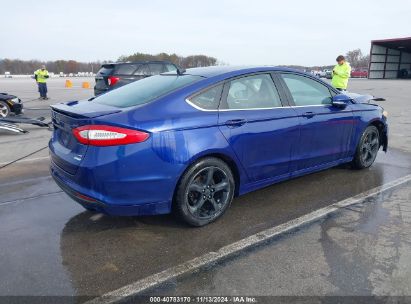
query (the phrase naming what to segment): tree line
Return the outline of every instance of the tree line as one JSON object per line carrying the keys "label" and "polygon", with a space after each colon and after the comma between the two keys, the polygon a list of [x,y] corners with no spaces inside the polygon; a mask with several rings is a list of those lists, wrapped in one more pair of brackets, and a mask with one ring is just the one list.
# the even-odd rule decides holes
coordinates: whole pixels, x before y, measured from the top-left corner
{"label": "tree line", "polygon": [[[58,73],[62,72],[66,74],[82,72],[97,72],[102,65],[111,61],[80,62],[73,60],[66,60],[46,61],[32,60],[4,59],[0,59],[0,74],[7,72],[14,74],[31,74],[44,64],[49,72]],[[198,55],[182,56],[175,54],[160,53],[155,55],[137,52],[131,55],[124,55],[119,57],[117,62],[137,61],[158,60],[166,60],[185,68],[202,67],[224,64],[216,58],[204,55]],[[346,53],[346,58],[353,68],[357,68],[368,67],[369,59],[369,55],[364,56],[359,48]],[[317,66],[311,67],[294,65],[290,67],[302,70],[313,70],[332,69],[333,65]]]}
{"label": "tree line", "polygon": [[134,61],[160,60],[168,61],[173,63],[181,67],[186,68],[201,67],[212,66],[220,64],[216,58],[204,55],[191,55],[186,57],[178,55],[174,53],[173,54],[161,53],[154,55],[150,54],[146,54],[137,52],[131,55],[121,56],[117,60],[121,62]]}
{"label": "tree line", "polygon": [[85,72],[96,72],[104,62],[97,61],[95,62],[80,62],[73,60],[63,60],[49,61],[31,60],[9,59],[0,59],[0,74],[4,74],[5,72],[9,72],[15,75],[26,75],[33,74],[35,70],[39,69],[42,65],[46,65],[46,67],[49,72],[58,73],[62,72],[66,74],[72,73]]}
{"label": "tree line", "polygon": [[[6,72],[16,75],[32,74],[44,64],[49,72],[66,74],[82,72],[92,72],[96,73],[100,68],[102,64],[110,62],[111,61],[80,62],[73,60],[63,60],[49,61],[31,60],[9,59],[0,59],[0,74],[4,74]],[[118,58],[117,62],[137,61],[158,60],[166,60],[185,68],[210,66],[220,64],[216,58],[204,55],[191,55],[186,57],[175,54],[160,53],[155,55],[140,53],[134,53],[136,54],[122,56]]]}

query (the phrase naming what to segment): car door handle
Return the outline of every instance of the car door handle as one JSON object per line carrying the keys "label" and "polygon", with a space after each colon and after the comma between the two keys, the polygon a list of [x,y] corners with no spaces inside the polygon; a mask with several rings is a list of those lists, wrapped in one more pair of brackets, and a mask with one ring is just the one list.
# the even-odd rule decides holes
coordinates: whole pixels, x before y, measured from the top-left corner
{"label": "car door handle", "polygon": [[230,127],[238,127],[243,125],[248,121],[245,119],[232,119],[234,120],[229,120],[225,122],[225,126],[226,125]]}
{"label": "car door handle", "polygon": [[306,112],[302,114],[302,116],[307,118],[311,118],[316,115],[315,114],[314,112],[313,112]]}

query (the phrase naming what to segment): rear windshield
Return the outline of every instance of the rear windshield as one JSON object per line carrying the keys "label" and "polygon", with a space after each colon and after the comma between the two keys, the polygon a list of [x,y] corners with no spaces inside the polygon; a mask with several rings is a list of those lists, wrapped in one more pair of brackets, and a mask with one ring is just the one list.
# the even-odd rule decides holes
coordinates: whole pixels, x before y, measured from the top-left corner
{"label": "rear windshield", "polygon": [[103,65],[98,72],[97,75],[110,75],[114,69],[114,65]]}
{"label": "rear windshield", "polygon": [[93,101],[102,104],[118,107],[129,107],[147,103],[161,96],[193,83],[202,79],[202,76],[184,75],[179,76],[175,75],[157,75],[140,80],[106,93],[95,98]]}

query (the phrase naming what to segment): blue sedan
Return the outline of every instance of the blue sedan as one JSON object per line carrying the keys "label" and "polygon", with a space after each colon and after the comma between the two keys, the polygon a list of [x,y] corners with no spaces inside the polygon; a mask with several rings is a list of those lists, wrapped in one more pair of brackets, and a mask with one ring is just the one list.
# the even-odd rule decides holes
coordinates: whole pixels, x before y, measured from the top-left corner
{"label": "blue sedan", "polygon": [[173,211],[186,222],[195,226],[201,226],[216,220],[226,211],[234,197],[288,179],[347,163],[358,169],[366,168],[372,165],[380,148],[387,150],[387,130],[386,113],[380,106],[370,103],[371,97],[356,95],[344,95],[316,77],[290,69],[271,67],[236,68],[232,67],[207,67],[162,74],[141,80],[89,100],[68,102],[52,106],[53,135],[49,143],[51,158],[51,174],[59,186],[71,197],[87,209],[113,215],[143,215],[164,214]]}

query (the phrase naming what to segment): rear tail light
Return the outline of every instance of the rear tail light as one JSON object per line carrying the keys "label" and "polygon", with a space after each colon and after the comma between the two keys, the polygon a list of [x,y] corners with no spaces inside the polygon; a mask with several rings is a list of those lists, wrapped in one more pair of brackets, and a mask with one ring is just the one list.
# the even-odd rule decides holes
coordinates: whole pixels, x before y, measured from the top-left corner
{"label": "rear tail light", "polygon": [[109,76],[108,79],[108,84],[109,86],[113,86],[118,82],[120,78],[119,77]]}
{"label": "rear tail light", "polygon": [[72,131],[77,140],[81,143],[86,145],[99,146],[108,146],[123,145],[143,142],[148,139],[149,133],[141,131],[117,127],[104,125],[86,125],[73,129]]}

